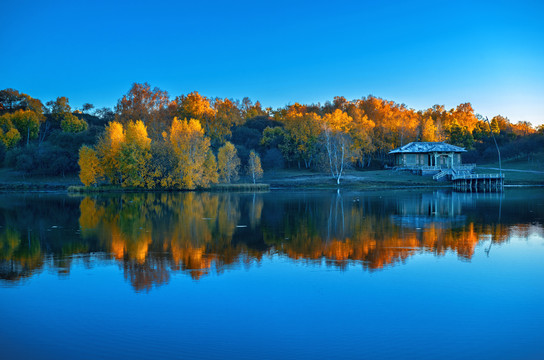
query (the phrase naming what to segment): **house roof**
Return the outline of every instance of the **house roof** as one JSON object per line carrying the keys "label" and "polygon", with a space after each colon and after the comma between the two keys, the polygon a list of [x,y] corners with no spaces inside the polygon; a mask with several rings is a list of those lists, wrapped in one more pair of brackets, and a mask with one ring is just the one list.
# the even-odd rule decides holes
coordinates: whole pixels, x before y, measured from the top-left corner
{"label": "house roof", "polygon": [[444,143],[445,142],[412,142],[408,144],[393,150],[389,152],[389,154],[404,153],[418,153],[441,152],[467,152],[464,148]]}

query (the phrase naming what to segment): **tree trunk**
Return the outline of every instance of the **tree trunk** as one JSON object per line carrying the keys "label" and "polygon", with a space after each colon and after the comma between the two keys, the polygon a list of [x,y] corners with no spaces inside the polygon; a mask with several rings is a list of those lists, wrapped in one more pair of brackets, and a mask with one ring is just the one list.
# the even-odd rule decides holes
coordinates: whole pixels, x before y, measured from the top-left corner
{"label": "tree trunk", "polygon": [[339,169],[337,182],[338,186],[340,183],[340,179],[342,175],[344,162],[345,150],[345,145],[346,144],[342,143],[342,150],[340,170]]}

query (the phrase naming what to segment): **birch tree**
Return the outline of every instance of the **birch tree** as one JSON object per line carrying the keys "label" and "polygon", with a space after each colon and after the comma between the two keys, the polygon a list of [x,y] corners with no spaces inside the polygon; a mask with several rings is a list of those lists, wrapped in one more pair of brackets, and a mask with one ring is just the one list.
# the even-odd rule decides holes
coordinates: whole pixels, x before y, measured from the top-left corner
{"label": "birch tree", "polygon": [[352,139],[349,133],[352,125],[352,118],[341,110],[337,109],[332,114],[326,114],[323,118],[323,130],[322,134],[330,169],[331,175],[336,181],[340,185],[340,180],[351,155],[352,143]]}
{"label": "birch tree", "polygon": [[258,154],[253,150],[250,153],[250,154],[247,167],[247,171],[248,175],[252,178],[254,184],[256,183],[256,179],[260,179],[263,175],[263,171],[261,165],[261,160]]}

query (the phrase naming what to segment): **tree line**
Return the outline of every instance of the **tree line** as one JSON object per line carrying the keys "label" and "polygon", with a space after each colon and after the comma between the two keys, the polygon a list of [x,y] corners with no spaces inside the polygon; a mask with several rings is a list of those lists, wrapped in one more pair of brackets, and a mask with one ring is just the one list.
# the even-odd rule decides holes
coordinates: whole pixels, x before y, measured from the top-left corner
{"label": "tree line", "polygon": [[5,165],[30,174],[60,175],[81,173],[82,182],[88,185],[106,182],[123,186],[154,188],[159,187],[193,188],[204,187],[218,181],[235,182],[242,168],[253,182],[261,175],[260,163],[264,169],[301,168],[327,172],[339,182],[346,168],[381,168],[391,162],[388,151],[413,141],[443,141],[466,148],[472,161],[491,158],[492,134],[496,137],[500,146],[511,150],[511,156],[516,156],[516,149],[531,153],[542,147],[544,130],[542,125],[535,129],[529,122],[512,123],[508,118],[498,115],[487,121],[475,112],[470,103],[463,103],[449,110],[439,104],[418,112],[402,104],[372,96],[349,101],[343,97],[335,97],[333,101],[322,104],[291,104],[278,109],[264,108],[258,101],[209,98],[195,92],[171,98],[167,92],[149,85],[135,83],[118,101],[114,109],[96,109],[88,103],[75,110],[70,107],[68,98],[60,97],[46,103],[13,89],[0,90],[0,155]]}
{"label": "tree line", "polygon": [[[175,116],[168,130],[163,132],[160,139],[152,139],[148,134],[147,128],[142,120],[130,121],[124,126],[119,121],[110,121],[94,147],[83,145],[79,151],[80,179],[85,186],[95,185],[105,178],[109,183],[124,187],[193,189],[198,188],[207,188],[212,184],[219,182],[230,183],[238,179],[241,164],[235,146],[227,140],[218,150],[216,157],[210,146],[210,138],[206,136],[199,120],[180,120]],[[254,183],[263,173],[259,155],[252,149],[247,166],[247,174],[251,176]]]}

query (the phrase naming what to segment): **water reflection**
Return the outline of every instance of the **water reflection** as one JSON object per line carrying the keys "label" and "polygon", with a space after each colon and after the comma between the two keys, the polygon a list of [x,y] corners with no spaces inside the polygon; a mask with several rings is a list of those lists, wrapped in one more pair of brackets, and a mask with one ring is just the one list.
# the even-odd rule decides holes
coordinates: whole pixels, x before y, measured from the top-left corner
{"label": "water reflection", "polygon": [[[393,266],[421,252],[432,253],[438,256],[451,252],[466,262],[472,258],[479,243],[486,242],[486,250],[493,243],[499,244],[508,240],[510,236],[527,237],[534,233],[542,237],[543,191],[511,191],[504,194],[471,194],[436,191],[431,192],[347,193],[330,192],[318,193],[275,192],[264,194],[183,193],[148,193],[117,196],[73,197],[58,195],[4,195],[0,209],[0,278],[9,283],[24,279],[45,268],[52,268],[62,276],[68,276],[75,254],[91,268],[100,259],[111,259],[117,262],[136,291],[145,290],[168,282],[173,272],[188,273],[195,281],[213,272],[222,272],[232,267],[247,266],[260,262],[263,256],[280,255],[296,260],[328,265],[342,269],[355,262],[370,271]],[[528,194],[534,201],[526,203]]]}

